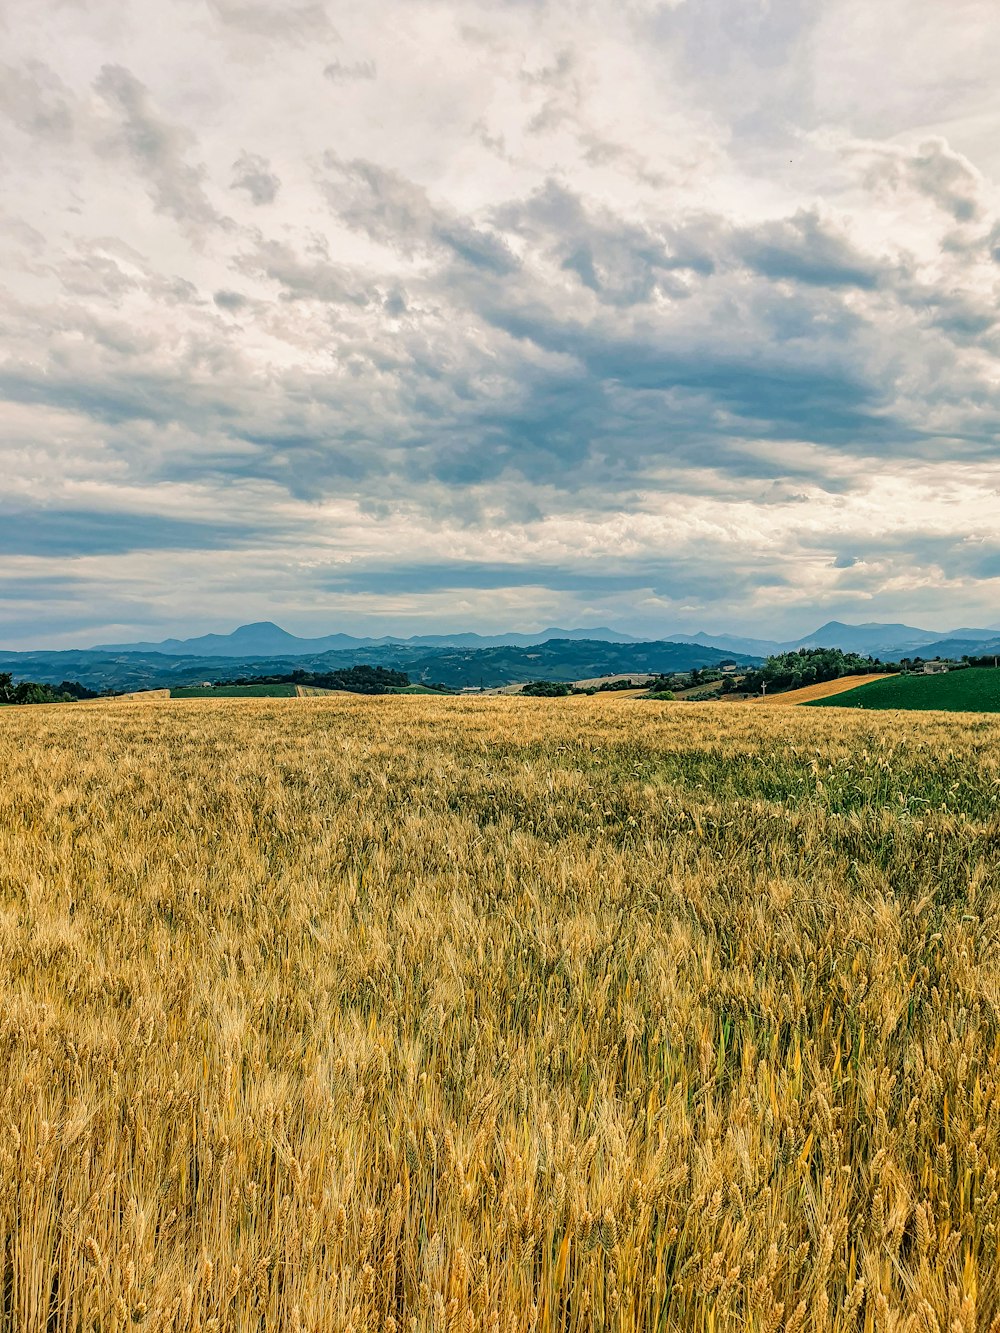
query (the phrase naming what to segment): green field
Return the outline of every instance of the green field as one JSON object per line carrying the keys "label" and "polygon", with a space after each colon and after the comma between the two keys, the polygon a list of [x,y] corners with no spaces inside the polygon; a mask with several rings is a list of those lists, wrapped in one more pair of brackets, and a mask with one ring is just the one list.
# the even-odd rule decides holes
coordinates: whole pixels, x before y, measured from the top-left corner
{"label": "green field", "polygon": [[246,697],[287,698],[296,697],[296,687],[291,684],[266,684],[260,685],[205,687],[172,687],[169,696],[173,699],[221,698]]}
{"label": "green field", "polygon": [[803,707],[823,707],[984,712],[1000,712],[1000,670],[992,668],[965,668],[938,675],[893,676],[864,685],[844,693],[803,703]]}

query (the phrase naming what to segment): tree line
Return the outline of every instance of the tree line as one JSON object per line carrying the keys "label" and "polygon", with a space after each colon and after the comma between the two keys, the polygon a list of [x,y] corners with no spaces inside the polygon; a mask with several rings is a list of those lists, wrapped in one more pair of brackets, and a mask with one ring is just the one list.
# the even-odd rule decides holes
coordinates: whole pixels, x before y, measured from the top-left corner
{"label": "tree line", "polygon": [[893,671],[897,668],[872,657],[829,648],[803,648],[797,650],[769,656],[761,667],[750,670],[744,677],[739,687],[742,693],[761,693],[763,689],[790,690],[841,678],[850,675],[873,674]]}
{"label": "tree line", "polygon": [[77,681],[63,681],[57,686],[25,680],[14,684],[11,672],[0,672],[0,703],[13,704],[57,703],[77,701],[101,697],[99,693],[88,688]]}
{"label": "tree line", "polygon": [[523,685],[520,694],[531,697],[564,697],[570,695],[593,695],[597,693],[625,691],[639,688],[639,683],[626,678],[617,680],[604,682],[598,685],[582,686],[568,683],[545,680],[537,680]]}
{"label": "tree line", "polygon": [[[367,694],[379,694],[390,693],[409,686],[411,682],[408,673],[380,666],[358,665],[324,672],[316,672],[299,669],[286,673],[279,673],[214,681],[215,686],[290,684]],[[451,692],[448,687],[435,685],[430,688]]]}

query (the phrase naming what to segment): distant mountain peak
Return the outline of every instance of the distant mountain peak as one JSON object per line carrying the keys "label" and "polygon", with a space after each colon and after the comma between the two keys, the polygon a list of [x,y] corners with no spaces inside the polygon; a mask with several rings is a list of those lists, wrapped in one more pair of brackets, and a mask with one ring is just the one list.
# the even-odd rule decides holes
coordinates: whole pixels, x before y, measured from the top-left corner
{"label": "distant mountain peak", "polygon": [[459,646],[473,649],[491,646],[536,644],[556,639],[619,643],[637,642],[635,636],[604,626],[584,629],[551,627],[534,634],[513,632],[491,635],[468,632],[416,635],[406,638],[390,635],[372,637],[335,633],[312,638],[298,637],[270,620],[242,624],[229,634],[210,633],[191,638],[170,638],[155,642],[118,643],[97,645],[95,650],[115,652],[158,652],[173,656],[262,656],[277,653],[288,656],[312,654],[394,643],[417,646]]}
{"label": "distant mountain peak", "polygon": [[[333,651],[351,651],[391,645],[414,648],[459,648],[469,651],[501,646],[524,647],[557,640],[631,644],[641,642],[636,636],[604,626],[572,629],[552,626],[534,633],[512,632],[493,634],[466,632],[400,636],[358,637],[340,632],[313,638],[297,637],[270,620],[247,623],[226,634],[208,634],[186,639],[171,638],[158,642],[99,644],[97,651],[120,653],[155,653],[177,657],[302,657]],[[782,642],[700,630],[695,634],[676,633],[657,637],[661,641],[694,644],[731,654],[761,656],[804,648],[836,648],[893,661],[908,656],[974,652],[978,644],[995,641],[998,630],[965,629],[944,634],[899,623],[866,622],[853,625],[833,618],[803,638]]]}

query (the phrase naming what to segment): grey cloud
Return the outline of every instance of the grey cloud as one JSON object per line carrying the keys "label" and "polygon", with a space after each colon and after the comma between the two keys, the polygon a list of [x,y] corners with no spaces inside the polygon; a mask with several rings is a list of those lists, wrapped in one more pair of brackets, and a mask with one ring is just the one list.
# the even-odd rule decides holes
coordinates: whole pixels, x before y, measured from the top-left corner
{"label": "grey cloud", "polygon": [[125,513],[120,511],[36,509],[29,511],[0,512],[0,554],[7,556],[47,556],[69,558],[82,555],[119,554],[141,550],[218,549],[242,544],[251,538],[245,527],[220,521],[211,523],[171,518],[156,514]]}
{"label": "grey cloud", "polygon": [[[770,454],[752,449],[753,440],[812,440],[852,450],[863,435],[866,449],[896,450],[909,432],[903,423],[879,415],[877,397],[858,375],[819,366],[755,362],[753,352],[714,352],[703,345],[649,347],[637,338],[617,338],[556,325],[539,326],[538,316],[495,311],[497,327],[568,358],[562,368],[538,365],[527,355],[513,374],[510,394],[481,399],[470,381],[469,391],[435,412],[432,403],[421,404],[422,380],[406,377],[400,389],[413,435],[398,461],[420,494],[431,480],[451,487],[508,484],[521,477],[565,493],[593,493],[595,508],[629,505],[629,489],[640,488],[650,468],[707,469],[735,484],[737,480],[770,480],[776,474],[817,484],[824,472],[814,461],[787,459],[778,467]],[[843,488],[847,480],[834,477],[825,482],[829,490]]]}
{"label": "grey cloud", "polygon": [[0,111],[27,134],[45,139],[67,141],[72,137],[74,127],[73,98],[66,86],[50,67],[38,60],[32,60],[21,66],[0,66]]}
{"label": "grey cloud", "polygon": [[978,195],[981,187],[979,175],[965,157],[952,150],[944,139],[934,138],[921,143],[907,163],[908,175],[914,185],[960,222],[973,221],[980,216],[981,210]]}
{"label": "grey cloud", "polygon": [[364,231],[374,239],[411,254],[419,250],[442,250],[473,267],[504,275],[516,269],[516,260],[502,238],[475,225],[453,210],[432,204],[425,190],[400,174],[365,160],[343,161],[329,151],[324,158],[326,169],[333,174],[322,182],[330,206],[350,225]]}
{"label": "grey cloud", "polygon": [[528,122],[528,132],[534,134],[541,134],[557,130],[564,122],[572,120],[581,100],[576,57],[570,49],[564,49],[557,54],[553,63],[538,70],[523,69],[520,76],[523,84],[530,89],[542,89],[544,96],[542,103]]}
{"label": "grey cloud", "polygon": [[568,48],[563,48],[556,55],[555,59],[549,64],[536,69],[523,68],[520,73],[520,81],[528,87],[556,88],[567,88],[572,84],[576,65],[576,59],[573,52]]}
{"label": "grey cloud", "polygon": [[340,567],[322,577],[322,586],[329,590],[376,595],[388,593],[423,594],[453,590],[484,589],[494,590],[541,587],[554,591],[598,597],[628,596],[646,593],[674,595],[681,590],[685,596],[716,596],[726,588],[747,587],[764,579],[773,587],[786,582],[775,570],[760,576],[741,575],[722,559],[714,572],[698,560],[644,560],[639,558],[625,570],[566,566],[538,563],[495,563],[464,561],[434,564],[411,563],[406,566]]}
{"label": "grey cloud", "polygon": [[436,591],[480,588],[493,590],[533,586],[581,592],[608,593],[634,591],[644,586],[642,573],[613,574],[609,572],[575,571],[552,565],[456,561],[451,563],[431,564],[412,563],[403,568],[385,566],[361,569],[350,566],[340,567],[324,578],[324,586],[357,593],[383,593],[387,591],[421,593]]}
{"label": "grey cloud", "polygon": [[1000,549],[994,549],[982,552],[977,560],[971,562],[970,573],[975,579],[993,579],[1000,578]]}
{"label": "grey cloud", "polygon": [[112,247],[100,241],[79,245],[75,252],[55,266],[64,291],[78,297],[102,298],[117,304],[126,293],[142,286],[142,276],[122,265],[121,256],[114,253]]}
{"label": "grey cloud", "polygon": [[997,325],[998,315],[996,306],[985,300],[978,300],[955,293],[933,293],[925,303],[933,312],[933,322],[957,341],[971,342],[978,341]]}
{"label": "grey cloud", "polygon": [[179,276],[165,277],[158,275],[152,275],[147,279],[146,290],[155,298],[161,300],[169,306],[198,304],[199,299],[198,290],[192,282]]}
{"label": "grey cloud", "polygon": [[186,155],[193,145],[193,137],[187,130],[171,125],[156,114],[145,86],[125,67],[105,64],[96,83],[97,90],[121,116],[120,146],[145,178],[156,210],[172,217],[187,229],[199,230],[222,221],[209,201],[204,189],[205,169],[186,162]]}
{"label": "grey cloud", "polygon": [[[51,266],[66,293],[79,298],[101,299],[113,305],[119,305],[125,296],[136,291],[145,292],[156,301],[170,306],[195,304],[198,300],[197,290],[191,282],[176,275],[165,275],[156,271],[146,257],[115,236],[100,236],[79,241],[67,255]],[[90,331],[100,338],[98,323],[90,323]],[[122,345],[116,341],[114,345],[119,351]],[[80,308],[87,308],[84,301]]]}
{"label": "grey cloud", "polygon": [[273,203],[281,186],[281,181],[271,169],[271,165],[267,159],[261,155],[243,152],[233,165],[233,178],[230,189],[245,191],[253,204],[259,206]]}
{"label": "grey cloud", "polygon": [[252,252],[243,255],[238,261],[238,267],[246,273],[264,277],[281,285],[283,298],[290,301],[309,300],[362,307],[369,303],[370,298],[363,288],[359,279],[347,269],[323,259],[301,257],[288,245],[272,241],[262,243]]}
{"label": "grey cloud", "polygon": [[1000,353],[1000,348],[991,334],[998,326],[998,313],[995,304],[988,296],[971,293],[953,284],[934,283],[914,277],[904,277],[892,284],[894,295],[926,325],[941,332],[954,347],[973,345]]}
{"label": "grey cloud", "polygon": [[657,289],[677,298],[687,296],[687,287],[673,275],[684,273],[705,276],[713,271],[715,264],[706,247],[712,228],[701,227],[699,240],[693,239],[694,229],[657,232],[622,220],[606,210],[590,212],[576,194],[551,179],[544,188],[523,202],[508,205],[496,212],[497,223],[531,241],[535,248],[566,271],[575,273],[581,283],[607,304],[625,306],[647,301]]}
{"label": "grey cloud", "polygon": [[148,336],[131,335],[128,326],[92,328],[85,333],[91,345],[80,365],[58,348],[44,368],[32,363],[10,362],[0,370],[0,398],[16,403],[47,406],[113,429],[142,421],[163,429],[178,424],[205,433],[212,427],[229,431],[241,417],[240,402],[251,403],[250,391],[237,392],[239,366],[231,364],[225,344],[210,345],[193,343],[175,361],[159,360],[159,349]]}
{"label": "grey cloud", "polygon": [[[833,567],[844,572],[844,584],[857,589],[881,581],[886,566],[928,570],[937,569],[946,580],[1000,578],[1000,545],[995,541],[972,540],[963,536],[930,534],[914,526],[883,535],[877,534],[852,536],[849,550],[835,551],[832,560]],[[811,550],[828,549],[828,537],[818,533],[803,543]]]}
{"label": "grey cloud", "polygon": [[27,252],[33,255],[40,255],[47,249],[47,240],[41,231],[27,223],[23,218],[11,217],[0,217],[0,235],[20,246]]}
{"label": "grey cloud", "polygon": [[668,184],[669,176],[665,173],[651,169],[648,159],[631,145],[622,144],[588,130],[583,130],[577,135],[587,164],[597,166],[610,164],[618,167],[635,179],[656,189],[661,189]]}
{"label": "grey cloud", "polygon": [[[575,440],[582,425],[569,410],[575,397],[582,404],[585,438],[593,439],[597,431],[628,435],[633,413],[637,411],[638,447],[644,457],[661,450],[665,456],[704,455],[705,440],[738,436],[811,440],[848,445],[862,435],[870,449],[874,441],[913,435],[899,423],[886,420],[880,410],[885,391],[868,383],[859,369],[837,364],[828,356],[812,359],[802,353],[772,349],[764,357],[750,334],[754,324],[743,316],[744,329],[714,343],[690,330],[675,337],[648,338],[629,331],[610,337],[604,329],[561,320],[543,308],[498,303],[489,314],[492,321],[512,336],[527,339],[542,348],[571,357],[582,369],[579,388],[568,387],[566,401],[555,404],[554,418]],[[717,451],[714,460],[730,467],[740,454],[721,459]],[[767,467],[749,460],[739,466]]]}
{"label": "grey cloud", "polygon": [[513,160],[509,154],[505,136],[501,133],[491,133],[489,125],[485,117],[481,117],[471,126],[471,131],[482,146],[502,160],[509,163]]}
{"label": "grey cloud", "polygon": [[[863,179],[870,188],[910,189],[930,199],[959,224],[967,224],[979,220],[983,214],[982,194],[983,184],[980,174],[967,158],[952,149],[944,138],[933,136],[910,150],[864,142],[853,144],[847,149],[848,155],[859,156],[868,163]],[[969,254],[975,243],[959,231],[944,240],[944,248],[956,253]]]}
{"label": "grey cloud", "polygon": [[873,289],[879,282],[881,265],[857,250],[846,237],[839,235],[813,211],[801,211],[789,219],[765,223],[753,229],[743,229],[736,237],[736,251],[746,265],[766,277],[822,286]]}
{"label": "grey cloud", "polygon": [[267,39],[278,38],[300,42],[335,35],[325,4],[317,0],[306,0],[298,3],[294,0],[221,0],[207,0],[210,11],[223,24],[246,34]]}
{"label": "grey cloud", "polygon": [[897,543],[897,549],[901,547],[914,558],[914,563],[937,565],[948,579],[1000,579],[1000,545],[995,539],[987,541],[931,536],[921,532],[907,533],[907,540]]}
{"label": "grey cloud", "polygon": [[244,294],[227,289],[220,289],[214,293],[213,298],[214,304],[221,309],[232,312],[242,309],[248,304],[248,299]]}
{"label": "grey cloud", "polygon": [[992,228],[986,240],[989,254],[995,263],[1000,263],[1000,222],[996,222]]}
{"label": "grey cloud", "polygon": [[866,255],[813,210],[802,210],[790,218],[776,219],[751,228],[734,228],[721,216],[706,214],[655,227],[623,221],[608,210],[588,208],[580,197],[556,181],[551,181],[527,200],[506,205],[494,213],[497,224],[529,240],[535,249],[573,273],[605,303],[625,306],[648,301],[655,291],[679,299],[690,295],[692,278],[706,278],[725,266],[745,266],[761,276],[814,287],[858,287],[870,290],[897,274],[884,259]]}
{"label": "grey cloud", "polygon": [[357,61],[349,64],[338,60],[334,60],[326,65],[323,72],[325,77],[333,83],[344,83],[375,80],[377,74],[376,63],[372,60]]}
{"label": "grey cloud", "polygon": [[18,575],[6,572],[0,594],[0,605],[15,603],[34,603],[50,601],[63,601],[81,588],[88,586],[87,581],[67,571],[58,574],[36,575]]}

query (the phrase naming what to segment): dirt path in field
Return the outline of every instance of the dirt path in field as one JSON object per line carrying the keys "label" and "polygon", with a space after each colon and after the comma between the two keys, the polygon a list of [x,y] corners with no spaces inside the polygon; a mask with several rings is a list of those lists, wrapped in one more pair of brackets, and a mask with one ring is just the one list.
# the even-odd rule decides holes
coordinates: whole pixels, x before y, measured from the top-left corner
{"label": "dirt path in field", "polygon": [[754,701],[767,705],[794,705],[843,693],[873,681],[887,678],[898,673],[873,673],[875,674],[849,676],[815,684],[798,689],[766,696],[764,699]]}

